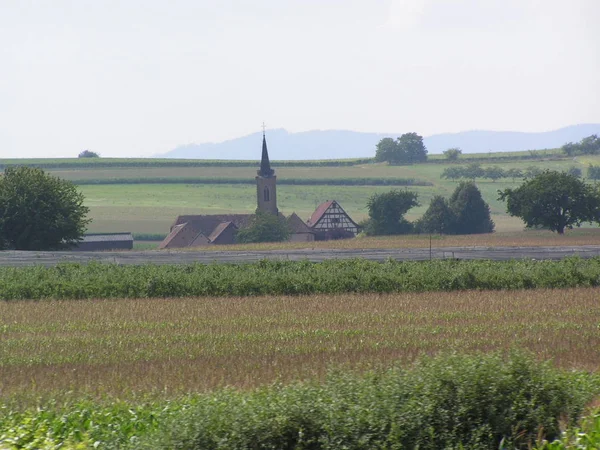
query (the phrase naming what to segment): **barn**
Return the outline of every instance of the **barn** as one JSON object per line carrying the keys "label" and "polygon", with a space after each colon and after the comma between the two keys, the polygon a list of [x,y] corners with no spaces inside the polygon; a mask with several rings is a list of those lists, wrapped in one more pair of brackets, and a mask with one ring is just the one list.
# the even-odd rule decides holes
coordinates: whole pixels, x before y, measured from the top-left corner
{"label": "barn", "polygon": [[85,233],[82,240],[75,246],[70,249],[74,251],[98,251],[121,250],[131,250],[133,247],[133,237],[131,232],[123,232],[121,233],[86,234]]}

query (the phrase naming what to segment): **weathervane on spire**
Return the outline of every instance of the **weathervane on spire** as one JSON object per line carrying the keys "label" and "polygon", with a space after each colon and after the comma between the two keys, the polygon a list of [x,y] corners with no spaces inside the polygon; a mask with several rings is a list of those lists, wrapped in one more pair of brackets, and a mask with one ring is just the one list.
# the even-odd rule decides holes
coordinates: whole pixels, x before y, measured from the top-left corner
{"label": "weathervane on spire", "polygon": [[263,132],[263,136],[265,136],[266,125],[265,124],[263,120],[262,126]]}

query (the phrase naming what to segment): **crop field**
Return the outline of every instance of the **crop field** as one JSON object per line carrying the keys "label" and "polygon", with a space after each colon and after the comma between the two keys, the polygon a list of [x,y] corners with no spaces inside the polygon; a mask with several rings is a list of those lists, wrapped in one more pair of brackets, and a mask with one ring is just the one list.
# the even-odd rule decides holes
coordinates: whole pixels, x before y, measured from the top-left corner
{"label": "crop field", "polygon": [[[86,198],[85,204],[90,208],[90,216],[93,220],[89,227],[90,232],[107,232],[130,231],[138,233],[168,233],[170,226],[178,215],[193,214],[252,213],[256,208],[256,188],[250,185],[230,185],[129,184],[125,185],[86,185],[79,188]],[[388,186],[298,186],[284,185],[278,187],[277,194],[279,210],[288,215],[295,212],[306,221],[321,202],[335,198],[355,221],[361,221],[368,216],[366,205],[369,197],[375,193],[388,191],[392,188]],[[490,204],[492,216],[499,230],[514,231],[524,228],[521,221],[503,214],[504,205],[497,201],[496,191],[512,184],[499,182],[490,184],[478,183],[483,195]],[[411,220],[417,219],[425,212],[432,196],[442,191],[436,187],[411,186],[409,189],[418,193],[421,206],[411,210],[406,217]],[[450,183],[449,189],[443,193],[449,196],[454,188],[454,184]]]}
{"label": "crop field", "polygon": [[[62,178],[82,183],[80,189],[85,196],[92,220],[88,232],[108,232],[131,231],[135,233],[166,233],[178,214],[252,213],[256,208],[255,189],[252,184],[257,163],[246,161],[219,161],[146,159],[100,159],[91,161],[69,159],[45,160],[0,160],[0,165],[24,163],[43,165],[52,173]],[[335,165],[335,161],[320,161],[273,162],[279,180],[278,193],[279,209],[286,215],[295,212],[306,221],[319,203],[335,198],[357,222],[367,217],[366,202],[372,194],[393,189],[409,189],[418,193],[421,206],[412,209],[407,215],[408,220],[416,220],[424,213],[433,195],[450,196],[457,183],[439,177],[450,164],[466,164],[470,161],[478,161],[485,167],[498,164],[504,169],[534,166],[543,169],[564,170],[578,166],[584,173],[589,165],[600,163],[598,157],[565,158],[552,149],[547,151],[464,155],[463,162],[449,163],[439,155],[431,155],[430,163],[407,166],[393,166],[356,160],[344,160]],[[497,200],[497,190],[517,186],[521,181],[504,178],[495,182],[488,180],[476,180],[484,198],[490,205],[497,231],[517,231],[523,228],[521,221],[506,215],[505,205]],[[374,186],[373,184],[391,182],[418,186]],[[311,182],[309,186],[285,184],[283,182]],[[213,184],[225,180],[231,180],[231,184]],[[356,185],[370,179],[371,185]],[[341,186],[333,183],[345,183],[349,185]]]}
{"label": "crop field", "polygon": [[272,382],[319,378],[332,366],[366,367],[403,361],[411,361],[420,356],[452,351],[469,352],[527,348],[541,359],[552,359],[556,366],[596,371],[600,369],[600,305],[597,287],[559,290],[507,291],[471,291],[448,293],[356,294],[297,297],[188,298],[33,302],[0,302],[0,392],[3,397],[48,395],[57,392],[77,392],[95,395],[111,394],[128,397],[141,392],[168,395],[230,386],[249,388]]}
{"label": "crop field", "polygon": [[[251,184],[202,184],[203,179],[227,178],[252,180],[255,171],[250,167],[176,167],[124,168],[115,167],[72,170],[56,169],[55,174],[68,179],[107,182],[135,179],[136,184],[83,185],[79,188],[86,198],[86,205],[91,208],[90,216],[93,220],[90,226],[90,232],[132,231],[138,233],[166,233],[177,215],[186,214],[251,213],[256,208],[255,189]],[[432,185],[421,186],[395,187],[399,189],[409,189],[418,193],[421,206],[412,209],[407,215],[408,220],[418,219],[425,211],[433,195],[450,196],[457,183],[439,177],[448,164],[422,164],[411,166],[391,166],[380,164],[367,164],[345,167],[284,167],[277,169],[278,180],[290,179],[332,182],[369,178],[376,180],[404,179]],[[375,193],[391,190],[391,186],[281,185],[278,186],[278,207],[285,215],[296,211],[305,221],[321,202],[335,198],[357,222],[367,217],[366,203],[369,197]],[[517,186],[520,180],[503,179],[495,182],[488,180],[478,180],[478,185],[484,198],[490,205],[497,231],[516,231],[522,229],[522,222],[518,219],[509,217],[505,212],[505,204],[497,200],[497,190]],[[541,168],[565,170],[572,166],[579,166],[584,170],[589,162],[581,163],[571,160],[555,160],[503,162],[502,168],[518,167],[524,168],[532,164]],[[157,181],[161,179],[182,180],[193,179],[195,183],[167,184],[143,184],[144,179]]]}

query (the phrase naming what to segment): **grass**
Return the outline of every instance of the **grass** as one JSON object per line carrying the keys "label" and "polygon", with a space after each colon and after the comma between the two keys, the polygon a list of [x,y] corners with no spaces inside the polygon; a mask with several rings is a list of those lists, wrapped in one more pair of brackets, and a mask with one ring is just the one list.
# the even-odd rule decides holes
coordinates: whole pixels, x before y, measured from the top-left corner
{"label": "grass", "polygon": [[[563,236],[546,230],[532,230],[471,235],[431,235],[431,241],[432,249],[454,247],[523,247],[600,245],[600,228],[576,228],[572,230],[567,230]],[[402,235],[400,236],[389,236],[369,237],[363,236],[353,239],[322,241],[315,241],[310,243],[310,248],[319,249],[377,249],[428,248],[430,244],[430,235]],[[276,243],[246,244],[238,244],[222,246],[213,246],[181,249],[180,251],[213,251],[217,252],[236,251],[294,250],[307,248],[307,243],[283,242]]]}
{"label": "grass", "polygon": [[[247,185],[180,184],[117,184],[113,185],[86,185],[80,187],[91,210],[90,216],[93,220],[89,232],[132,231],[138,233],[166,233],[177,215],[191,214],[250,213],[256,209],[255,187]],[[411,166],[389,166],[385,164],[366,164],[344,167],[282,167],[277,169],[278,179],[294,179],[331,180],[369,178],[376,179],[412,179],[432,186],[412,186],[407,188],[418,193],[421,206],[413,209],[407,215],[408,220],[415,220],[425,212],[431,198],[435,195],[449,196],[455,188],[457,183],[449,180],[441,179],[440,175],[449,163],[434,164],[419,164]],[[372,194],[390,190],[390,186],[329,186],[321,185],[309,186],[279,185],[278,190],[278,208],[285,214],[298,213],[305,221],[319,204],[329,199],[336,199],[357,222],[367,217],[366,203]],[[134,177],[141,180],[162,178],[173,179],[193,178],[199,180],[206,178],[251,178],[255,172],[248,167],[159,167],[137,168],[112,167],[84,169],[57,169],[54,174],[69,179],[89,180],[128,179]],[[505,204],[497,200],[497,191],[519,185],[519,180],[502,179],[496,182],[488,180],[478,180],[478,185],[485,200],[490,204],[492,215],[498,231],[516,231],[522,229],[522,222],[518,219],[509,217],[505,211]],[[574,165],[584,169],[592,160],[547,159],[531,161],[506,161],[501,163],[503,168],[518,167],[523,169],[530,165],[557,170],[565,170]]]}
{"label": "grass", "polygon": [[69,391],[97,395],[109,394],[128,397],[142,392],[169,395],[228,386],[251,388],[275,381],[286,382],[302,379],[318,379],[333,365],[361,368],[398,361],[411,361],[420,356],[452,351],[463,352],[505,350],[514,347],[529,349],[541,359],[552,359],[558,367],[600,371],[600,308],[596,287],[558,290],[500,291],[478,291],[433,293],[314,295],[308,297],[190,298],[31,302],[0,302],[0,397],[46,396]]}

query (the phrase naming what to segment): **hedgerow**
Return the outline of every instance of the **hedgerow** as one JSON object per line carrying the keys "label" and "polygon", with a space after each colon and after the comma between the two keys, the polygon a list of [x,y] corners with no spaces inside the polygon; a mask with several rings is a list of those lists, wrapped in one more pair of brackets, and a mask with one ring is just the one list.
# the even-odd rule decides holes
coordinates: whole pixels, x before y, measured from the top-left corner
{"label": "hedgerow", "polygon": [[37,299],[132,298],[206,296],[294,295],[351,293],[379,293],[437,291],[587,287],[600,286],[600,258],[586,259],[568,258],[560,261],[538,261],[524,260],[502,261],[470,261],[438,260],[419,262],[402,262],[391,260],[382,263],[360,259],[342,260],[330,260],[318,263],[306,261],[262,261],[246,264],[134,265],[94,263],[84,264],[63,264],[53,267],[36,266],[16,268],[6,267],[0,268],[0,300]]}
{"label": "hedgerow", "polygon": [[[142,177],[140,178],[111,178],[89,179],[71,180],[74,184],[81,185],[102,185],[125,184],[250,184],[254,185],[257,181],[253,178],[199,177]],[[377,186],[381,185],[386,186],[432,186],[433,183],[425,181],[408,178],[316,178],[283,178],[276,181],[280,185],[346,185],[351,186],[356,185]]]}
{"label": "hedgerow", "polygon": [[398,367],[364,373],[336,371],[322,383],[308,382],[285,386],[274,385],[248,392],[227,389],[170,400],[158,400],[136,405],[120,401],[105,404],[91,400],[75,402],[43,404],[34,409],[0,409],[0,443],[8,448],[64,448],[205,449],[321,449],[416,448],[422,449],[459,448],[471,449],[530,448],[542,438],[551,441],[560,436],[560,422],[574,427],[587,403],[600,389],[597,377],[575,372],[562,372],[519,352],[513,352],[507,358],[499,355],[447,356],[425,359],[410,368]]}

